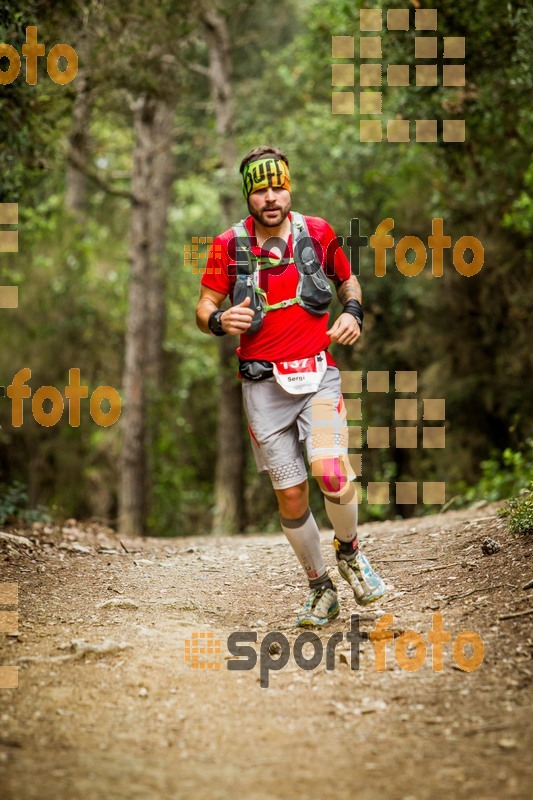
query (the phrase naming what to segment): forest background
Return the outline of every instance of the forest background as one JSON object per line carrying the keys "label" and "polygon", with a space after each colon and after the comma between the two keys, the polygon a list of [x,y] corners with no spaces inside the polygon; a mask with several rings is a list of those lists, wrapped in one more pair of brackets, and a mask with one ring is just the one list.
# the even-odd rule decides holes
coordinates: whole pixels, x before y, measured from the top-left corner
{"label": "forest background", "polygon": [[[386,276],[375,277],[373,251],[362,249],[360,271],[365,313],[364,334],[355,348],[331,348],[342,370],[418,372],[418,398],[446,399],[446,448],[396,448],[363,448],[363,481],[391,483],[391,503],[361,505],[362,520],[429,513],[442,507],[422,504],[397,505],[393,488],[396,481],[446,481],[446,506],[510,497],[528,485],[533,470],[532,257],[533,209],[532,19],[528,0],[443,0],[439,2],[344,2],[340,0],[290,0],[275,6],[250,0],[166,0],[150,6],[140,0],[54,3],[22,0],[0,5],[0,40],[22,52],[27,26],[36,25],[47,52],[56,42],[71,44],[80,58],[77,77],[65,87],[52,82],[41,57],[36,85],[26,83],[24,59],[18,79],[0,87],[0,202],[19,206],[19,253],[0,253],[0,284],[19,286],[19,307],[0,310],[0,383],[6,388],[19,368],[30,367],[32,396],[41,385],[57,387],[63,395],[72,368],[78,368],[90,394],[100,385],[114,386],[122,396],[122,418],[110,428],[97,426],[83,400],[80,427],[70,427],[67,410],[55,426],[39,426],[26,399],[23,426],[13,428],[9,398],[0,397],[0,522],[40,516],[94,518],[126,532],[165,535],[279,529],[269,478],[255,474],[242,415],[234,337],[212,338],[199,333],[193,319],[200,277],[187,260],[193,237],[213,237],[246,214],[237,171],[241,156],[265,141],[282,147],[289,155],[295,210],[328,219],[338,235],[348,237],[352,218],[369,237],[382,219],[393,217],[395,241],[408,234],[427,242],[433,218],[441,218],[452,243],[469,234],[484,244],[485,264],[476,276],[462,277],[445,256],[443,277],[432,276],[430,260],[419,276],[408,278],[397,271],[390,251]],[[438,36],[466,37],[466,85],[462,87],[382,87],[384,119],[466,119],[465,143],[416,143],[359,142],[359,115],[332,114],[332,36],[355,36],[355,86],[358,80],[359,9],[410,8],[410,31],[383,32],[383,73],[389,63],[415,66],[413,17],[416,9],[438,9]],[[389,393],[362,393],[363,427],[394,427],[394,379]]]}

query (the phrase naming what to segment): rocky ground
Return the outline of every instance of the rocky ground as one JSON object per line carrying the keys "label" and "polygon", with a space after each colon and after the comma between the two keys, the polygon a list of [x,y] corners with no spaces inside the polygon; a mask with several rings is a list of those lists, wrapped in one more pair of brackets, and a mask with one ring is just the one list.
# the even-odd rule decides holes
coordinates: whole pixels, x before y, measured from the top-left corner
{"label": "rocky ground", "polygon": [[[221,538],[121,539],[108,529],[71,520],[58,527],[37,524],[25,529],[10,528],[0,535],[0,600],[10,599],[5,584],[18,583],[18,624],[4,614],[4,626],[17,629],[0,635],[0,665],[18,665],[18,688],[0,689],[0,795],[5,800],[144,800],[219,799],[269,800],[335,798],[406,800],[521,798],[531,797],[531,706],[532,538],[509,536],[493,505],[416,519],[362,525],[361,543],[389,586],[384,602],[362,613],[359,669],[352,669],[353,646],[346,639],[355,603],[347,587],[339,582],[342,616],[318,634],[325,650],[331,635],[342,632],[330,671],[324,661],[305,671],[294,659],[294,644],[302,632],[294,627],[295,612],[307,595],[300,569],[282,535],[262,534]],[[240,661],[228,649],[228,635],[238,632],[255,633],[256,666],[246,670],[231,669]],[[453,641],[444,645],[443,670],[434,671],[428,634],[438,613]],[[467,673],[451,644],[464,630],[475,631],[474,648],[467,644],[464,656],[477,656],[481,639],[485,654],[478,668]],[[393,615],[394,642],[374,638],[385,613]],[[221,653],[199,653],[194,663],[193,642],[202,647],[219,641]],[[484,555],[481,544],[487,535],[502,545],[498,552]],[[426,645],[426,659],[415,672],[405,669],[408,657],[421,658]],[[331,532],[323,532],[323,549],[332,568]],[[291,652],[283,669],[267,671],[289,646]],[[302,648],[303,658],[318,652],[317,641]],[[386,670],[376,670],[378,652],[386,652]],[[409,646],[402,632],[419,632]]]}

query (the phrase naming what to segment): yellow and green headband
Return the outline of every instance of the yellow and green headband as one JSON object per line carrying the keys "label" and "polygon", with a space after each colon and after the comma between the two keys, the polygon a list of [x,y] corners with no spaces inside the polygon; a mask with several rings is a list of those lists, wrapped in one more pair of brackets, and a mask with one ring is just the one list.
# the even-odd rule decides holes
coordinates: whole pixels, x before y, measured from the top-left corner
{"label": "yellow and green headband", "polygon": [[288,167],[283,160],[270,157],[258,160],[246,165],[243,171],[243,194],[246,199],[255,191],[269,187],[276,188],[282,188],[290,191],[291,187],[290,177]]}

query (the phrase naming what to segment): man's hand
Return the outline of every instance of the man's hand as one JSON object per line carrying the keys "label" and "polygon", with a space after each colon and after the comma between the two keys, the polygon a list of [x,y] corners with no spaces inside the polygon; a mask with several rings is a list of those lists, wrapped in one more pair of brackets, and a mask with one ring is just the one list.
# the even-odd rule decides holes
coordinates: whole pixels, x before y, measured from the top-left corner
{"label": "man's hand", "polygon": [[220,322],[224,331],[229,334],[239,335],[245,333],[250,326],[254,315],[253,309],[249,308],[251,302],[249,297],[246,297],[241,304],[231,307],[223,312],[220,318]]}
{"label": "man's hand", "polygon": [[355,317],[347,313],[341,313],[331,328],[327,331],[327,335],[330,336],[331,340],[337,342],[342,345],[351,345],[355,343],[359,337],[361,333],[360,327]]}
{"label": "man's hand", "polygon": [[[249,308],[250,302],[250,298],[246,298],[239,306],[233,306],[222,313],[220,317],[222,328],[225,333],[238,335],[244,333],[250,327],[253,317],[253,310]],[[196,322],[201,331],[209,335],[211,333],[208,323],[211,314],[219,309],[226,297],[226,295],[215,291],[201,284],[200,291],[200,296],[196,310]]]}

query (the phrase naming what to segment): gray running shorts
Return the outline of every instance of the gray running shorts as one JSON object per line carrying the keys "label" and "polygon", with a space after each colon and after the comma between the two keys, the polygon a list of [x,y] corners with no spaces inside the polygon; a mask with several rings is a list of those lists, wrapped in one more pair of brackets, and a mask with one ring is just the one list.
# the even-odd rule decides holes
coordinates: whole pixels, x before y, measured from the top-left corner
{"label": "gray running shorts", "polygon": [[258,471],[269,471],[274,489],[285,489],[307,480],[307,471],[303,455],[304,447],[309,464],[319,459],[346,456],[345,460],[350,480],[355,477],[348,464],[348,430],[345,405],[341,393],[339,369],[328,366],[318,390],[313,394],[291,395],[279,386],[273,377],[259,382],[242,380],[244,408],[248,421],[253,451]]}

